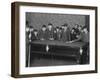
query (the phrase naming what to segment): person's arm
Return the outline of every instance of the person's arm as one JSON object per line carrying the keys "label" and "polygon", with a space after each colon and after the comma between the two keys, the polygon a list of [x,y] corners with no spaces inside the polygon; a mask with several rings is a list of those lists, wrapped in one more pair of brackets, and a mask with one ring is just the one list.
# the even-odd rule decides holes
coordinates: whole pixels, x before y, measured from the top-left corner
{"label": "person's arm", "polygon": [[81,39],[81,35],[79,35],[78,34],[77,39],[70,41],[68,42],[71,43],[81,40],[79,39]]}

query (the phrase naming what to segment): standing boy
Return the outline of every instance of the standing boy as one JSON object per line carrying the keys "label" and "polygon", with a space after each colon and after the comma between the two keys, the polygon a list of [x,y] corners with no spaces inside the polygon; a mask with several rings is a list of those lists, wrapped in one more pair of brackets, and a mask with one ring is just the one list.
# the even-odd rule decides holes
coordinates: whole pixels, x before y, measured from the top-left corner
{"label": "standing boy", "polygon": [[70,37],[71,39],[70,34],[70,30],[68,26],[68,24],[64,24],[63,27],[64,25],[64,30],[62,30],[62,35],[61,40],[65,42],[66,42],[70,41]]}
{"label": "standing boy", "polygon": [[52,24],[50,23],[48,24],[47,33],[47,39],[50,40],[54,40],[54,29]]}
{"label": "standing boy", "polygon": [[39,39],[38,30],[36,29],[35,28],[32,34],[32,39],[31,37],[32,41],[37,40]]}
{"label": "standing boy", "polygon": [[42,29],[41,28],[38,35],[40,40],[46,40],[47,38],[47,32],[46,25],[44,25],[43,24]]}
{"label": "standing boy", "polygon": [[62,32],[61,28],[57,27],[56,28],[55,39],[57,40],[61,40]]}

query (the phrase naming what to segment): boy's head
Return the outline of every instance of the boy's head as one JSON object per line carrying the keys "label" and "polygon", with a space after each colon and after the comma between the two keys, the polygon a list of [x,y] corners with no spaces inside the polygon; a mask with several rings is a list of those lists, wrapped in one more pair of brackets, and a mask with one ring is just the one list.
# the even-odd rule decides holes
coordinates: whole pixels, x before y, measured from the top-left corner
{"label": "boy's head", "polygon": [[75,24],[74,28],[77,29],[78,29],[79,25],[77,24]]}
{"label": "boy's head", "polygon": [[62,31],[62,27],[60,27],[59,29],[60,33]]}
{"label": "boy's head", "polygon": [[72,28],[71,33],[74,33],[75,32],[75,28]]}
{"label": "boy's head", "polygon": [[46,25],[43,25],[42,28],[43,31],[47,30],[46,29]]}
{"label": "boy's head", "polygon": [[62,30],[64,30],[64,25],[61,25]]}
{"label": "boy's head", "polygon": [[35,35],[39,32],[38,31],[37,29],[34,29],[34,33]]}
{"label": "boy's head", "polygon": [[59,31],[59,27],[57,25],[56,30],[57,31]]}
{"label": "boy's head", "polygon": [[48,25],[48,29],[52,29],[53,26],[50,22]]}
{"label": "boy's head", "polygon": [[30,26],[30,31],[33,31],[34,30],[33,26]]}
{"label": "boy's head", "polygon": [[26,32],[28,32],[30,30],[29,27],[26,27]]}
{"label": "boy's head", "polygon": [[80,26],[82,25],[78,26],[78,30],[81,31],[82,30],[82,26]]}
{"label": "boy's head", "polygon": [[83,32],[87,33],[88,31],[86,26],[85,25],[82,29]]}
{"label": "boy's head", "polygon": [[65,25],[64,23],[64,30],[67,30],[68,26],[67,22]]}

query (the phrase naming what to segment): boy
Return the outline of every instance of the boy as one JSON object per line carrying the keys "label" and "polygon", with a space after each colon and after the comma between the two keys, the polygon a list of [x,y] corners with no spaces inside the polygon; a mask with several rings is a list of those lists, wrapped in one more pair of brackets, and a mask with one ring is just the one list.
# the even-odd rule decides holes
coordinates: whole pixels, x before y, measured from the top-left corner
{"label": "boy", "polygon": [[56,30],[55,39],[57,40],[61,40],[62,32],[61,28],[57,27],[56,26]]}
{"label": "boy", "polygon": [[28,60],[29,48],[29,36],[30,32],[29,23],[30,22],[26,21],[26,29],[25,27],[26,31],[26,67],[28,67]]}
{"label": "boy", "polygon": [[79,32],[80,34],[78,27],[79,29],[79,25],[77,24],[75,24],[74,28],[77,35],[79,35]]}
{"label": "boy", "polygon": [[82,29],[81,37],[81,41],[85,43],[87,43],[83,46],[82,50],[83,48],[83,54],[81,56],[81,64],[85,64],[89,63],[89,33],[86,26],[85,25]]}
{"label": "boy", "polygon": [[43,25],[41,31],[40,29],[38,36],[39,34],[39,39],[42,40],[46,40],[47,38],[47,32],[46,25]]}
{"label": "boy", "polygon": [[75,31],[75,28],[72,28],[71,33],[71,41],[76,40],[77,39],[77,35]]}
{"label": "boy", "polygon": [[37,40],[38,40],[38,33],[37,29],[34,29],[33,33],[32,34],[32,41]]}
{"label": "boy", "polygon": [[63,27],[64,25],[64,30],[62,31],[62,35],[61,40],[65,42],[71,41],[70,40],[70,29],[68,28],[68,24],[64,24]]}
{"label": "boy", "polygon": [[82,30],[82,32],[81,37],[82,35],[81,41],[88,43],[89,43],[89,33],[86,26],[84,26]]}
{"label": "boy", "polygon": [[30,44],[32,36],[32,33],[34,29],[33,30],[33,26],[29,26],[27,22],[26,29],[26,67],[30,66],[28,61],[30,52]]}
{"label": "boy", "polygon": [[29,37],[29,42],[33,41],[32,40],[32,33],[34,29],[33,26],[30,26]]}
{"label": "boy", "polygon": [[54,31],[53,26],[50,22],[48,25],[47,32],[47,39],[50,40],[54,40]]}

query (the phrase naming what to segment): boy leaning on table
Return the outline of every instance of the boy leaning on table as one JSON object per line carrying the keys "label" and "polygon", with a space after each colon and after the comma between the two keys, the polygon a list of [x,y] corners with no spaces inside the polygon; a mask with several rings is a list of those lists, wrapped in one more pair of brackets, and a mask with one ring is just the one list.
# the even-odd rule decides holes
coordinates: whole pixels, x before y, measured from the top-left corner
{"label": "boy leaning on table", "polygon": [[82,53],[83,53],[81,56],[81,64],[84,64],[89,63],[89,32],[87,28],[87,26],[84,26],[82,29],[82,30],[80,34],[80,35],[77,36],[77,39],[70,41],[70,43],[72,43],[78,41],[86,43],[85,44],[82,48],[83,49]]}

